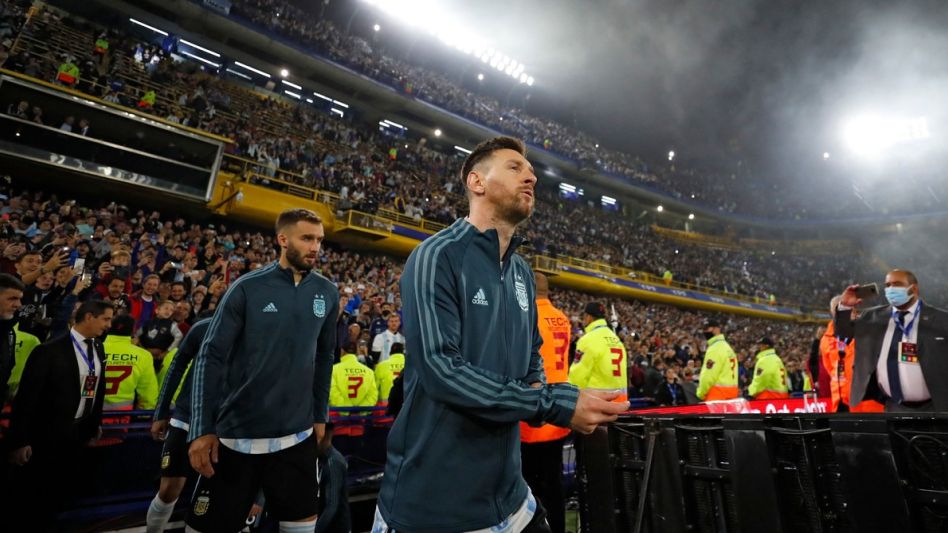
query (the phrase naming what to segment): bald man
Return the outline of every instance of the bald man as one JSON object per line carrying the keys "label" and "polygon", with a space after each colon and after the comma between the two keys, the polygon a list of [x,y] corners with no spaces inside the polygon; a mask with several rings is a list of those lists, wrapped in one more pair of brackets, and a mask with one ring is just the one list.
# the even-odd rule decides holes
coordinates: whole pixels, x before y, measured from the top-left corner
{"label": "bald man", "polygon": [[[552,533],[563,533],[565,529],[565,510],[562,475],[562,457],[563,445],[570,430],[545,423],[537,427],[520,422],[521,434],[522,472],[533,493],[547,510],[547,517]],[[548,383],[566,383],[568,376],[567,354],[570,343],[570,320],[549,301],[549,282],[543,273],[534,273],[536,285],[536,299],[538,315],[538,326],[543,342],[540,350]]]}
{"label": "bald man", "polygon": [[886,412],[927,412],[948,410],[948,313],[921,301],[918,280],[912,272],[895,268],[887,274],[885,280],[885,297],[888,304],[867,309],[853,319],[852,309],[863,302],[856,294],[857,285],[848,286],[840,298],[835,320],[835,331],[838,336],[856,340],[856,349],[849,405],[855,405],[865,400],[876,400],[885,405]]}

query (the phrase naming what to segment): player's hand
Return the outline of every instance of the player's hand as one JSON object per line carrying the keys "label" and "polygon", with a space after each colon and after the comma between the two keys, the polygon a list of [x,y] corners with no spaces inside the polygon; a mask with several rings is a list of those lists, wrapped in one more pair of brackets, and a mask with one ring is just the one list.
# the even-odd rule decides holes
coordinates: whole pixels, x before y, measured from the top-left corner
{"label": "player's hand", "polygon": [[627,401],[619,403],[611,401],[621,395],[616,392],[596,392],[585,390],[581,390],[574,413],[570,423],[572,429],[583,434],[592,433],[598,425],[614,421],[618,418],[618,415],[629,410],[631,404]]}
{"label": "player's hand", "polygon": [[325,423],[315,423],[313,426],[315,438],[317,443],[321,442],[325,435],[326,427]]}
{"label": "player's hand", "polygon": [[150,431],[152,436],[155,441],[164,441],[166,437],[168,429],[169,423],[167,419],[162,419],[160,420],[155,420],[152,425]]}
{"label": "player's hand", "polygon": [[209,478],[213,476],[215,472],[212,465],[218,463],[218,454],[220,443],[218,437],[214,434],[208,434],[195,439],[190,445],[188,454],[191,466],[199,473],[203,476]]}
{"label": "player's hand", "polygon": [[849,307],[856,307],[862,303],[862,299],[857,297],[856,292],[859,286],[858,284],[854,285],[851,285],[847,287],[841,296],[839,303],[841,305]]}
{"label": "player's hand", "polygon": [[22,466],[26,464],[31,458],[32,454],[32,449],[30,445],[27,445],[11,452],[10,457],[10,462],[15,465]]}

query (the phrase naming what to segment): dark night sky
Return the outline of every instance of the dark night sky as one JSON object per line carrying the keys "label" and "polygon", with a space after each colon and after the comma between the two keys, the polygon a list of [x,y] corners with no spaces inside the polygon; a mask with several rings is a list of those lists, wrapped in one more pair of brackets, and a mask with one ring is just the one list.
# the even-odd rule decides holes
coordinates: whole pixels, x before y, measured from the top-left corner
{"label": "dark night sky", "polygon": [[[897,1],[841,0],[589,0],[556,0],[480,1],[444,0],[437,3],[470,30],[525,64],[537,79],[527,109],[578,126],[602,140],[605,145],[657,160],[672,147],[685,162],[703,168],[731,169],[738,159],[744,159],[757,179],[810,181],[862,171],[840,145],[840,125],[847,116],[868,111],[928,117],[935,138],[948,106],[948,5],[943,0]],[[469,59],[460,52],[439,50],[433,39],[412,37],[401,25],[360,0],[335,1],[332,9],[360,6],[355,26],[377,20],[393,30],[384,37],[411,43],[413,56],[445,63],[445,69],[461,72]],[[492,88],[502,100],[510,86]],[[824,150],[834,154],[830,163],[822,160]],[[471,76],[479,66],[467,64]]]}

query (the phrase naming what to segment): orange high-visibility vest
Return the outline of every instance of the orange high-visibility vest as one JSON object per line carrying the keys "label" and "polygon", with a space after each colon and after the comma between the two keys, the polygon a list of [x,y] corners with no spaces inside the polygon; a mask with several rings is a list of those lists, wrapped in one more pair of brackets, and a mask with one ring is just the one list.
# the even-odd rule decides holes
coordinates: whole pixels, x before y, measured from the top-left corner
{"label": "orange high-visibility vest", "polygon": [[[560,311],[554,307],[549,299],[537,299],[538,317],[538,326],[543,342],[540,352],[543,359],[547,383],[562,383],[568,380],[568,355],[571,327],[569,319]],[[522,442],[529,443],[547,442],[564,438],[570,433],[569,429],[547,424],[537,427],[532,427],[522,421],[520,425]]]}
{"label": "orange high-visibility vest", "polygon": [[850,412],[884,412],[884,406],[880,403],[873,400],[865,400],[854,406],[850,406],[851,385],[855,354],[855,340],[850,340],[843,349],[843,360],[840,361],[840,351],[842,341],[836,338],[834,323],[831,319],[827,325],[826,332],[820,340],[821,361],[823,368],[830,376],[830,388],[832,403],[832,412],[838,412],[840,402],[850,407]]}

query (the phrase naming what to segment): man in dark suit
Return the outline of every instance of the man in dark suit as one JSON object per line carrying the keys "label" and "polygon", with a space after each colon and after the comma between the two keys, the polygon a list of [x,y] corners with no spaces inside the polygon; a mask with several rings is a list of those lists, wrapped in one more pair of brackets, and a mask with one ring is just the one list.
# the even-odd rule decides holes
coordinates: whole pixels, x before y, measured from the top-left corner
{"label": "man in dark suit", "polygon": [[856,294],[857,285],[849,286],[841,296],[835,323],[836,333],[839,337],[856,339],[856,348],[850,405],[856,405],[864,400],[876,400],[885,404],[886,412],[909,412],[948,411],[948,316],[948,312],[927,305],[920,299],[918,280],[912,272],[897,269],[887,273],[885,280],[885,296],[889,304],[868,309],[860,313],[857,319],[852,319],[852,309],[863,302]]}
{"label": "man in dark suit", "polygon": [[[99,300],[89,300],[77,309],[75,325],[68,333],[37,346],[27,361],[13,407],[7,441],[11,461],[15,466],[10,498],[11,512],[26,520],[25,514],[41,500],[50,512],[30,516],[26,530],[43,531],[51,526],[57,506],[67,497],[78,494],[73,488],[80,480],[75,478],[82,448],[94,442],[99,436],[105,386],[105,352],[100,339],[108,330],[113,316],[112,304]],[[48,523],[36,523],[45,519]]]}

